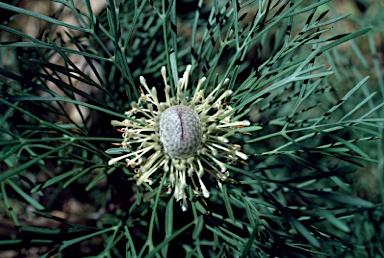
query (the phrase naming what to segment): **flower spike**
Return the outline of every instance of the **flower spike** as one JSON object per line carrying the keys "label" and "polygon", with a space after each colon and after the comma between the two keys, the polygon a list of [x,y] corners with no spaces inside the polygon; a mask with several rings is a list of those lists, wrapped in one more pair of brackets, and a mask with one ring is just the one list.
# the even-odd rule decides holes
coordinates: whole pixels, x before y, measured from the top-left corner
{"label": "flower spike", "polygon": [[188,207],[186,190],[187,186],[187,177],[191,177],[194,188],[193,192],[202,194],[206,199],[211,195],[203,182],[203,175],[207,173],[217,180],[220,189],[222,181],[229,180],[226,163],[236,163],[238,159],[247,160],[247,155],[241,151],[241,145],[231,144],[225,135],[232,135],[231,131],[251,125],[249,121],[232,121],[233,110],[224,100],[231,95],[232,91],[222,89],[229,83],[229,79],[225,79],[223,83],[219,83],[206,97],[201,89],[206,80],[205,76],[201,78],[193,92],[188,95],[188,84],[192,66],[188,65],[182,77],[176,86],[176,96],[171,96],[170,87],[167,83],[167,75],[165,66],[160,69],[164,85],[165,102],[160,102],[156,88],[150,89],[144,77],[140,75],[141,95],[138,102],[132,103],[132,109],[124,113],[128,118],[123,121],[112,120],[111,125],[120,127],[123,138],[120,148],[124,151],[124,155],[111,159],[108,164],[112,165],[124,159],[127,166],[135,168],[137,183],[139,185],[144,182],[153,183],[150,177],[159,172],[168,173],[168,188],[174,190],[173,195],[177,201],[182,201],[182,210],[186,211]]}

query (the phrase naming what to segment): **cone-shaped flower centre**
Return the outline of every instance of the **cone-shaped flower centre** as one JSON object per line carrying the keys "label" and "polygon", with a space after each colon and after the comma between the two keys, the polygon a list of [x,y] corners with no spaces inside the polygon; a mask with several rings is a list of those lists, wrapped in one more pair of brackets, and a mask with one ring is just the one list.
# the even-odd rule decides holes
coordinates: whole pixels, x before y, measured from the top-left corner
{"label": "cone-shaped flower centre", "polygon": [[197,112],[186,106],[180,105],[170,107],[162,113],[160,120],[160,139],[163,144],[166,153],[173,158],[179,159],[188,158],[194,156],[201,145],[202,137],[202,129],[200,120]]}

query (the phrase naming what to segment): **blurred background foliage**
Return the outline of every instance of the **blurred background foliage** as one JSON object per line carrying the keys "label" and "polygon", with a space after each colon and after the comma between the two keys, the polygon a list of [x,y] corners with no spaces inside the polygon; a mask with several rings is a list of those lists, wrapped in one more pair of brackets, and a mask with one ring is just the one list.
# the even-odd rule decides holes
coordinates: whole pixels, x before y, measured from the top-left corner
{"label": "blurred background foliage", "polygon": [[[10,0],[0,2],[0,122],[1,126],[0,143],[0,257],[83,257],[87,256],[110,257],[325,257],[383,257],[384,228],[383,143],[382,137],[384,85],[383,76],[383,0],[299,1],[142,1]],[[166,64],[171,85],[190,62],[193,68],[192,88],[203,75],[207,77],[206,91],[225,77],[232,79],[229,86],[234,92],[230,103],[238,114],[246,114],[251,121],[264,129],[251,134],[237,135],[232,140],[245,143],[243,148],[251,156],[248,164],[228,165],[233,181],[226,183],[220,192],[213,179],[210,184],[211,198],[204,200],[190,192],[191,209],[183,213],[178,205],[161,187],[161,175],[153,186],[137,187],[130,168],[108,166],[109,155],[104,152],[115,142],[120,142],[120,134],[110,126],[110,120],[119,118],[140,95],[138,76],[144,75],[151,86],[161,87],[160,67]]]}

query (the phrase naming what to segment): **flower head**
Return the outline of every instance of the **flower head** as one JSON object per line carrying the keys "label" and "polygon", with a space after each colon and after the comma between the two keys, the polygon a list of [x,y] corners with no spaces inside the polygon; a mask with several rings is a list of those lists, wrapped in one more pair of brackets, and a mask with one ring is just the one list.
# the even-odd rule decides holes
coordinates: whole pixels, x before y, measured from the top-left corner
{"label": "flower head", "polygon": [[140,76],[140,81],[143,87],[141,96],[137,103],[132,103],[132,109],[126,112],[127,119],[120,121],[112,120],[111,125],[121,127],[123,140],[120,149],[127,154],[109,160],[109,166],[124,159],[128,166],[135,168],[138,186],[143,182],[152,183],[151,176],[158,171],[169,173],[168,182],[174,190],[174,196],[177,201],[182,200],[182,209],[186,210],[188,206],[186,193],[187,177],[191,179],[195,192],[200,193],[207,198],[211,195],[202,180],[203,173],[207,173],[216,179],[220,186],[220,181],[226,181],[229,175],[225,162],[236,163],[239,158],[246,161],[247,157],[241,150],[241,146],[229,142],[226,135],[232,135],[232,131],[249,125],[249,121],[232,121],[233,109],[223,101],[232,94],[232,90],[222,90],[228,83],[230,79],[225,79],[224,83],[218,85],[206,96],[201,88],[206,79],[205,77],[201,78],[192,94],[188,94],[188,81],[192,65],[188,65],[184,74],[178,83],[175,96],[171,96],[171,88],[167,83],[166,68],[162,67],[161,72],[164,82],[165,102],[159,102],[156,88],[150,89],[144,78]]}

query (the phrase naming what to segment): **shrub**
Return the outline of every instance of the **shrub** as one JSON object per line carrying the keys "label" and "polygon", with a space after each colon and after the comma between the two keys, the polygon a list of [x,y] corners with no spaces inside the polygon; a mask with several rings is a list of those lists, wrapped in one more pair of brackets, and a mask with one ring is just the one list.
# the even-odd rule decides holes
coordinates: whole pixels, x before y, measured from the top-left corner
{"label": "shrub", "polygon": [[[17,255],[30,254],[35,250],[43,257],[59,255],[114,257],[248,257],[311,257],[383,254],[381,233],[377,232],[382,216],[382,162],[373,163],[382,159],[382,90],[377,95],[368,85],[384,88],[374,41],[375,33],[367,27],[344,31],[348,15],[338,15],[327,1],[104,1],[96,2],[85,0],[47,2],[56,12],[42,14],[42,9],[32,11],[13,4],[0,3],[0,8],[11,14],[0,24],[2,60],[1,75],[1,168],[0,181],[3,218],[15,225],[1,235],[0,245],[6,250],[13,250]],[[186,134],[191,127],[196,128],[192,149],[185,152],[166,144],[165,133]],[[377,192],[362,191],[353,182],[362,173],[368,173],[378,181]],[[177,107],[165,124],[174,127],[160,131],[163,111],[174,105],[190,106],[189,111]],[[375,69],[374,82],[366,76],[370,61]],[[36,22],[44,29],[32,32],[27,25]],[[198,116],[201,126],[184,127]],[[373,58],[362,55],[366,45]],[[358,8],[368,7],[361,1],[356,1]],[[16,21],[28,21],[23,29]],[[112,125],[121,127],[118,133]]]}

